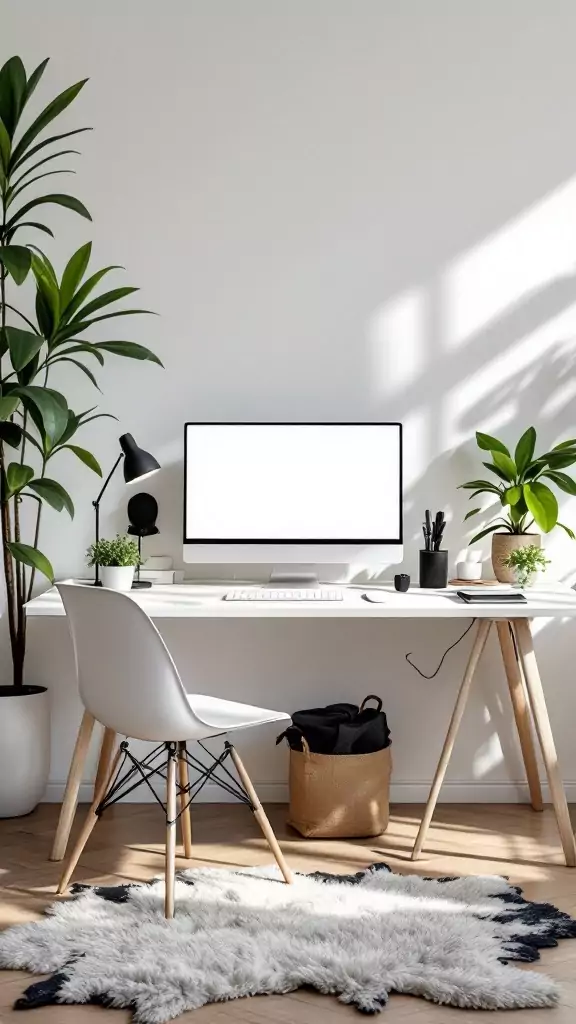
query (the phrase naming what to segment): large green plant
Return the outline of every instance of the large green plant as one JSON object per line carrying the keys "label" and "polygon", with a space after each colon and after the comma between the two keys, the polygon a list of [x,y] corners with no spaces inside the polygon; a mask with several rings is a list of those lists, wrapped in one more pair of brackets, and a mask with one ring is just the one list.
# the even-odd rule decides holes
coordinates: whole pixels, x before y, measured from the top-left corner
{"label": "large green plant", "polygon": [[[489,453],[491,461],[482,463],[497,480],[476,479],[459,486],[464,489],[472,490],[471,499],[482,493],[487,493],[496,498],[502,508],[507,510],[504,515],[497,517],[492,524],[480,531],[469,543],[474,542],[495,531],[522,534],[528,533],[535,523],[545,533],[549,533],[557,524],[574,540],[574,532],[566,525],[558,521],[558,501],[551,487],[543,481],[548,480],[563,492],[576,496],[576,482],[562,470],[576,463],[576,438],[561,443],[542,455],[535,457],[536,431],[531,425],[524,433],[516,446],[513,457],[505,445],[496,438],[481,432],[476,433],[478,448]],[[478,507],[469,511],[464,518],[466,520],[484,511]]]}
{"label": "large green plant", "polygon": [[[60,454],[66,450],[101,477],[101,469],[94,455],[76,443],[76,435],[87,422],[105,414],[89,409],[78,414],[70,408],[65,394],[48,385],[57,364],[71,365],[98,387],[95,372],[108,354],[161,362],[149,349],[127,340],[96,341],[88,334],[98,322],[148,311],[118,308],[117,303],[138,289],[131,287],[117,287],[91,298],[102,278],[118,267],[109,266],[87,275],[92,243],[88,242],[72,255],[59,278],[47,255],[27,238],[40,234],[54,237],[50,226],[36,219],[38,210],[54,205],[66,208],[91,221],[87,208],[72,195],[60,193],[38,194],[38,181],[49,176],[72,172],[53,162],[78,151],[57,146],[62,140],[89,130],[83,127],[54,134],[45,131],[77,97],[86,81],[73,84],[50,102],[23,128],[23,114],[45,70],[46,59],[28,77],[20,57],[12,57],[0,70],[0,501],[3,562],[15,686],[22,686],[26,638],[24,603],[30,598],[36,570],[53,582],[54,574],[49,559],[38,547],[43,504],[74,514],[73,500],[56,478]],[[27,315],[15,305],[11,287],[22,286],[30,274],[35,290],[35,314]],[[21,507],[25,500],[35,504],[30,538],[22,538]]]}

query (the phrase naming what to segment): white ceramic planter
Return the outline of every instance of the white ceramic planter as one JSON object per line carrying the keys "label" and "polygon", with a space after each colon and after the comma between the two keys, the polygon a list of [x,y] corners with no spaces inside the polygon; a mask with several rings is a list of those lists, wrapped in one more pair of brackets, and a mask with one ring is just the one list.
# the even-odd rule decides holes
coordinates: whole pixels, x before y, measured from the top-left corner
{"label": "white ceramic planter", "polygon": [[135,566],[100,566],[100,576],[103,587],[118,591],[129,591],[132,586],[135,570]]}
{"label": "white ceramic planter", "polygon": [[30,813],[36,806],[44,794],[48,778],[50,758],[50,705],[48,691],[43,687],[29,686],[18,692],[11,687],[2,686],[0,690],[0,818],[17,817]]}

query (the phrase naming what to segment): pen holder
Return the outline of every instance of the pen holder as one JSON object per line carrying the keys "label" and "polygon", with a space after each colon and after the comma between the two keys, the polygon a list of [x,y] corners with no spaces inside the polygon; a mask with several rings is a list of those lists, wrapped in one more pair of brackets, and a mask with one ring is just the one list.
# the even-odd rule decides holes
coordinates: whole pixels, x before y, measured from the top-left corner
{"label": "pen holder", "polygon": [[445,548],[444,550],[434,551],[420,550],[419,557],[419,580],[421,588],[439,589],[447,587],[448,573],[448,552]]}

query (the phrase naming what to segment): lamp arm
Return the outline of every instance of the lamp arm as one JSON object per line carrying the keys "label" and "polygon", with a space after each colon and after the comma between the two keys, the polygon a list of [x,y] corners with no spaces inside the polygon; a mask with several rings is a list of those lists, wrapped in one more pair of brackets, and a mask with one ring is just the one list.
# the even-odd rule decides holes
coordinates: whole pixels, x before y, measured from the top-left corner
{"label": "lamp arm", "polygon": [[[96,499],[92,502],[95,512],[95,541],[97,544],[100,538],[99,534],[100,532],[99,528],[100,524],[99,518],[100,506],[100,502],[105,491],[110,481],[124,455],[122,451],[118,457],[106,479]],[[96,561],[95,566],[95,585],[100,587],[99,565]]]}

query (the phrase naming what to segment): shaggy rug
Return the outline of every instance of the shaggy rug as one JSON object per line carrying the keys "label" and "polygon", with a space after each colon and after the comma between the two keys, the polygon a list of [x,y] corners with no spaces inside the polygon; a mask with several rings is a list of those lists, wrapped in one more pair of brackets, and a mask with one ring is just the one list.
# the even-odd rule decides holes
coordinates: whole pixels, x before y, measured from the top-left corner
{"label": "shaggy rug", "polygon": [[435,879],[396,875],[380,862],[354,875],[298,874],[292,887],[283,883],[276,868],[246,870],[202,869],[185,871],[178,876],[175,919],[168,922],[163,919],[163,882],[105,887],[74,886],[75,898],[51,905],[45,920],[14,927],[0,935],[0,966],[52,975],[29,988],[15,1006],[20,1009],[57,1003],[100,1002],[107,1006],[131,1008],[139,1024],[162,1024],[189,1010],[214,1002],[258,994],[286,993],[308,985],[370,1014],[382,1010],[390,993],[406,993],[453,1006],[490,1009],[554,1006],[558,997],[557,985],[543,975],[507,966],[508,960],[535,961],[542,947],[556,946],[558,937],[576,937],[576,921],[550,905],[527,902],[518,888],[494,876]]}

